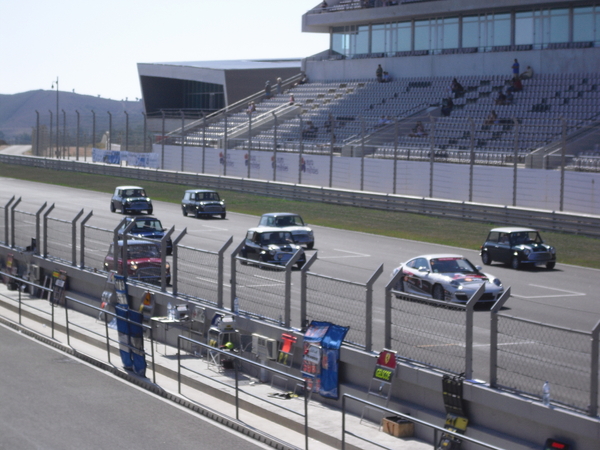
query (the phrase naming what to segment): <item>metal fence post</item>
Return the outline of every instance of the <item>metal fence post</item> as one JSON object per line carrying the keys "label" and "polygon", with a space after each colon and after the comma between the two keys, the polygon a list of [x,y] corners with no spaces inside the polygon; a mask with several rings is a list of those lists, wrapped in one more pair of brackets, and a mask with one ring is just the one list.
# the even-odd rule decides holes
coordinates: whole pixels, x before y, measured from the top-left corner
{"label": "metal fence post", "polygon": [[298,184],[302,184],[302,174],[304,162],[303,157],[303,135],[302,130],[304,129],[303,124],[303,120],[301,116],[300,115],[299,121],[300,119],[300,135],[298,165]]}
{"label": "metal fence post", "polygon": [[470,128],[470,161],[469,166],[470,164],[469,171],[469,202],[473,202],[473,187],[474,167],[475,159],[474,146],[474,142],[475,124],[472,118],[469,116]]}
{"label": "metal fence post", "polygon": [[360,190],[363,191],[364,189],[364,164],[365,150],[366,126],[364,117],[361,117],[361,159],[360,182]]}
{"label": "metal fence post", "polygon": [[40,156],[40,147],[39,143],[40,135],[40,117],[39,113],[36,109],[35,111],[36,115],[36,136],[35,153],[33,153],[37,156]]}
{"label": "metal fence post", "polygon": [[[117,273],[119,273],[119,265],[118,265],[120,253],[118,244],[119,238],[119,231],[121,228],[126,226],[127,221],[124,217],[113,231],[113,258],[114,266],[113,270]],[[125,229],[123,236],[123,246],[126,247],[126,235],[127,229]],[[126,259],[123,262],[123,268],[125,269],[126,266]],[[123,269],[125,280],[127,276],[126,272],[128,271],[124,270]],[[134,222],[135,221],[131,221],[129,225],[133,226]],[[125,252],[124,255],[126,255],[126,248],[124,248]]]}
{"label": "metal fence post", "polygon": [[435,123],[434,119],[430,114],[431,127],[430,150],[430,168],[429,191],[429,197],[433,199],[433,185],[434,167],[435,151],[434,153],[435,143]]}
{"label": "metal fence post", "polygon": [[511,290],[510,286],[495,303],[490,310],[490,366],[489,370],[490,376],[490,387],[496,387],[497,383],[497,365],[498,333],[498,314],[505,303],[510,297]]}
{"label": "metal fence post", "polygon": [[72,235],[71,243],[72,247],[72,266],[76,267],[77,265],[76,261],[77,257],[77,221],[83,214],[84,210],[82,209],[75,217],[72,222],[72,231],[71,229]]}
{"label": "metal fence post", "polygon": [[206,130],[207,122],[206,115],[203,111],[202,116],[203,114],[203,119],[202,140],[202,172],[204,175],[205,171],[205,156],[206,136]]}
{"label": "metal fence post", "polygon": [[92,123],[92,153],[93,155],[93,150],[95,143],[96,124],[96,116],[94,111],[92,110],[91,110],[93,118]]}
{"label": "metal fence post", "polygon": [[274,120],[274,126],[273,131],[274,135],[273,140],[273,155],[272,159],[273,159],[272,163],[273,173],[273,181],[277,180],[276,176],[277,164],[277,126],[278,128],[277,117],[276,115],[273,111],[272,113]]}
{"label": "metal fence post", "polygon": [[249,119],[248,120],[248,149],[247,170],[247,177],[251,179],[251,172],[252,150],[252,112],[249,112],[248,115]]}
{"label": "metal fence post", "polygon": [[513,122],[515,126],[514,139],[514,154],[513,159],[514,157],[513,170],[513,199],[512,206],[517,206],[517,178],[518,170],[517,172],[518,154],[518,150],[519,128],[519,124],[516,118],[513,118]]}
{"label": "metal fence post", "polygon": [[47,252],[48,229],[48,216],[50,212],[54,209],[55,205],[56,204],[52,204],[48,210],[44,213],[43,220],[43,251],[41,257],[46,258],[48,253]]}
{"label": "metal fence post", "polygon": [[310,268],[314,262],[318,259],[317,252],[315,252],[311,257],[304,265],[301,269],[301,292],[300,315],[300,325],[302,330],[305,331],[307,324],[307,273]]}
{"label": "metal fence post", "polygon": [[109,118],[109,127],[107,143],[107,150],[111,151],[112,149],[112,115],[110,111],[107,111]]}
{"label": "metal fence post", "polygon": [[230,259],[230,270],[231,274],[230,281],[231,288],[230,289],[230,307],[233,312],[234,308],[235,300],[237,296],[236,275],[236,258],[239,253],[245,242],[244,238],[240,243],[234,250],[231,254]]}
{"label": "metal fence post", "polygon": [[[4,241],[5,245],[9,246],[9,207],[14,200],[15,200],[15,196],[13,195],[5,205],[4,208],[5,212],[4,221],[4,228],[5,226],[4,232],[5,236],[4,237]],[[20,201],[20,197],[19,200],[17,201]]]}
{"label": "metal fence post", "polygon": [[233,240],[233,236],[231,236],[218,251],[218,271],[217,278],[217,307],[223,310],[223,295],[224,273],[224,254],[227,248],[232,244]]}
{"label": "metal fence post", "polygon": [[391,340],[392,318],[392,291],[400,280],[403,275],[402,271],[398,271],[386,285],[385,288],[384,313],[384,348],[391,349]]}
{"label": "metal fence post", "polygon": [[599,353],[600,347],[599,343],[600,327],[600,321],[594,326],[591,336],[591,364],[590,399],[589,415],[596,418],[598,411],[598,389]]}
{"label": "metal fence post", "polygon": [[291,324],[291,289],[292,283],[291,272],[293,267],[304,253],[303,248],[299,248],[290,259],[285,266],[285,294],[284,313],[284,317],[283,324],[279,324],[287,327],[285,328],[290,328]]}
{"label": "metal fence post", "polygon": [[382,263],[366,283],[366,295],[365,328],[365,350],[368,352],[372,351],[372,337],[373,313],[373,285],[378,278],[383,272],[384,265]]}
{"label": "metal fence post", "polygon": [[[175,230],[173,225],[164,235],[161,240],[161,291],[166,292],[167,285],[166,274],[166,270],[167,242],[170,237]],[[130,225],[134,226],[134,221],[132,221]]]}
{"label": "metal fence post", "polygon": [[173,296],[177,296],[177,290],[178,278],[177,274],[178,268],[178,244],[187,232],[187,226],[179,235],[177,238],[172,241],[172,267],[171,276],[172,292]]}
{"label": "metal fence post", "polygon": [[466,346],[465,351],[465,379],[472,379],[473,373],[473,343],[474,309],[475,305],[485,291],[485,286],[483,283],[479,288],[467,302],[465,310],[466,316],[465,342]]}
{"label": "metal fence post", "polygon": [[80,134],[80,114],[78,110],[76,110],[77,119],[76,132],[76,160],[79,161],[79,152],[80,140],[79,142]]}
{"label": "metal fence post", "polygon": [[162,119],[162,125],[161,146],[161,167],[160,165],[161,170],[164,170],[165,150],[165,113],[162,109],[161,111]]}
{"label": "metal fence post", "polygon": [[184,138],[185,120],[185,116],[183,110],[180,110],[181,120],[181,172],[184,172],[184,166],[185,168],[184,161],[184,156],[185,150],[184,143],[185,139]]}
{"label": "metal fence post", "polygon": [[396,184],[397,186],[397,174],[398,152],[398,141],[399,139],[398,120],[396,116],[394,119],[394,156],[393,179],[393,194],[396,194],[397,189]]}
{"label": "metal fence post", "polygon": [[143,139],[142,145],[142,149],[143,153],[146,153],[147,124],[147,117],[145,112],[140,113],[143,115],[143,134],[142,141]]}
{"label": "metal fence post", "polygon": [[224,137],[223,142],[224,152],[223,171],[223,175],[226,176],[227,174],[227,160],[228,138],[228,119],[227,112],[225,112],[223,116],[224,116],[223,120],[224,124]]}
{"label": "metal fence post", "polygon": [[[19,199],[14,203],[10,209],[11,212],[10,215],[11,224],[10,229],[11,238],[10,247],[14,248],[15,246],[15,215],[14,210],[15,212],[16,207],[21,201],[21,197],[19,197]],[[5,206],[8,207],[14,198],[14,195],[13,199]],[[7,246],[8,244],[8,235],[6,235],[7,241]]]}
{"label": "metal fence post", "polygon": [[563,212],[564,204],[564,187],[565,171],[566,149],[566,139],[567,129],[566,120],[563,118],[561,118],[562,130],[561,145],[562,143],[561,156],[561,172],[560,191],[560,195],[559,210]]}
{"label": "metal fence post", "polygon": [[35,254],[39,255],[40,229],[40,220],[39,216],[46,206],[48,202],[44,202],[44,203],[40,209],[36,212],[36,243],[34,251],[33,249],[34,253]]}
{"label": "metal fence post", "polygon": [[89,219],[93,216],[93,211],[90,211],[87,216],[83,219],[80,225],[80,268],[84,270],[85,260],[85,225]]}

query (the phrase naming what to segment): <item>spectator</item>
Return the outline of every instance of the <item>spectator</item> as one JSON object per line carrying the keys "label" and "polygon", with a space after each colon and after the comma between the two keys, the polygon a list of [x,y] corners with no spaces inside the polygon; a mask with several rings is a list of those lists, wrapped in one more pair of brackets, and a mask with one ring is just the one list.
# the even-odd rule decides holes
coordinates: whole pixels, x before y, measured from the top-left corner
{"label": "spectator", "polygon": [[464,87],[458,82],[456,78],[455,77],[452,81],[451,86],[451,91],[454,95],[454,98],[458,98],[461,97],[464,93]]}
{"label": "spectator", "polygon": [[383,74],[382,82],[389,82],[391,81],[391,77],[387,71],[384,71]]}
{"label": "spectator", "polygon": [[377,123],[376,122],[375,128],[379,128],[385,126],[387,121],[386,120],[385,116],[381,116],[381,117]]}
{"label": "spectator", "polygon": [[417,121],[416,126],[413,128],[412,133],[408,136],[413,137],[417,137],[426,136],[427,134],[423,125],[421,121]]}
{"label": "spectator", "polygon": [[518,76],[516,76],[512,79],[511,84],[511,86],[507,88],[507,92],[518,92],[522,90],[523,88],[521,81]]}
{"label": "spectator", "polygon": [[324,9],[325,9],[329,6],[328,5],[326,1],[323,1],[321,4],[321,8]]}
{"label": "spectator", "polygon": [[519,77],[521,80],[530,79],[533,77],[533,69],[530,67],[532,66],[527,66],[527,67],[526,71],[522,73]]}
{"label": "spectator", "polygon": [[505,104],[508,105],[512,105],[514,100],[514,97],[512,91],[508,91],[507,89]]}
{"label": "spectator", "polygon": [[507,97],[506,96],[501,90],[498,94],[498,95],[495,102],[496,105],[505,105]]}
{"label": "spectator", "polygon": [[512,71],[513,75],[514,76],[518,77],[519,75],[520,69],[519,71],[520,66],[518,61],[515,57],[512,67]]}
{"label": "spectator", "polygon": [[281,77],[278,77],[276,81],[276,85],[277,95],[280,95],[282,92],[282,81]]}
{"label": "spectator", "polygon": [[312,138],[316,137],[316,134],[318,130],[314,125],[312,121],[307,121],[306,125],[303,131],[302,132],[302,136],[306,138]]}
{"label": "spectator", "polygon": [[383,80],[383,70],[381,64],[379,64],[376,70],[376,77],[378,82],[382,82]]}
{"label": "spectator", "polygon": [[255,102],[253,101],[248,104],[248,107],[246,111],[248,115],[250,115],[256,111],[256,109]]}
{"label": "spectator", "polygon": [[484,125],[491,125],[497,122],[497,115],[495,111],[496,110],[491,110],[491,111],[486,119],[484,123]]}
{"label": "spectator", "polygon": [[295,99],[293,94],[290,94],[289,103],[289,105],[293,105],[295,103]]}
{"label": "spectator", "polygon": [[301,77],[299,81],[295,84],[295,86],[304,84],[308,82],[308,79],[305,73],[303,72],[301,72]]}
{"label": "spectator", "polygon": [[267,80],[265,86],[265,97],[268,99],[272,98],[271,97],[271,87],[270,82],[271,81]]}
{"label": "spectator", "polygon": [[441,111],[442,115],[447,116],[449,116],[452,110],[454,105],[451,97],[449,97],[442,100],[442,104]]}

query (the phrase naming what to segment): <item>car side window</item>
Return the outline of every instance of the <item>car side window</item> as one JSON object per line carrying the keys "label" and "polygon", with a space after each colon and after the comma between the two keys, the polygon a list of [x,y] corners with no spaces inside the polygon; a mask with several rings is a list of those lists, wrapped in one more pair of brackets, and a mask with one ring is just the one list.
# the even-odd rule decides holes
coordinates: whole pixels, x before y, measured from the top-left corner
{"label": "car side window", "polygon": [[499,234],[498,232],[490,232],[486,241],[494,243],[498,242]]}
{"label": "car side window", "polygon": [[506,233],[500,233],[498,241],[501,245],[502,244],[508,245],[510,242],[509,235]]}

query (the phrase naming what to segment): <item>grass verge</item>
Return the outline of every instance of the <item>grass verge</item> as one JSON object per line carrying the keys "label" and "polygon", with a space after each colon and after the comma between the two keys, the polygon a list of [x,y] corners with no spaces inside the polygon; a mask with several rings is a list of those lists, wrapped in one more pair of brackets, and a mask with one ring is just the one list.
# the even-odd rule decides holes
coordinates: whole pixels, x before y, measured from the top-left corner
{"label": "grass verge", "polygon": [[[422,215],[300,201],[246,194],[242,192],[220,190],[220,195],[226,199],[228,211],[256,215],[260,215],[266,212],[285,211],[295,212],[301,215],[305,221],[311,224],[343,229],[472,249],[479,249],[491,227],[504,225],[500,223],[489,224],[438,218]],[[0,176],[102,192],[107,193],[107,209],[109,204],[109,196],[117,185],[132,184],[139,184],[139,181],[124,178],[60,171],[16,165],[0,164]],[[552,232],[543,232],[543,238],[558,249],[558,262],[590,267],[600,269],[600,240],[581,236]],[[184,185],[144,182],[145,189],[153,199],[179,204],[183,195],[183,190],[196,187]],[[8,187],[4,184],[3,191]]]}

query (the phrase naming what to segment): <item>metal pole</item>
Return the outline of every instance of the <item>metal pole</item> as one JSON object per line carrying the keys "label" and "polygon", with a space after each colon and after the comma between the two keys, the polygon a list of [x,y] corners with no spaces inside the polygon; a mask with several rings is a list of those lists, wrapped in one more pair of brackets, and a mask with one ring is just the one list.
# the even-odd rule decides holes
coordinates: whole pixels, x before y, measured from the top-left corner
{"label": "metal pole", "polygon": [[39,142],[39,132],[40,120],[39,113],[36,109],[36,139],[35,154],[36,156],[40,156],[40,154],[39,147],[40,149]]}
{"label": "metal pole", "polygon": [[184,154],[185,150],[184,143],[184,136],[185,120],[185,116],[183,110],[180,110],[181,120],[181,172],[183,172],[185,167],[184,162]]}
{"label": "metal pole", "polygon": [[397,182],[397,174],[398,152],[398,142],[399,138],[398,121],[397,116],[394,120],[394,156],[393,179],[393,194],[396,194],[397,190],[396,186]]}
{"label": "metal pole", "polygon": [[142,136],[143,144],[143,152],[146,153],[146,149],[147,129],[147,117],[145,113],[146,112],[142,112],[143,118],[143,138]]}
{"label": "metal pole", "polygon": [[95,145],[96,126],[96,116],[94,111],[92,110],[93,119],[92,128],[92,152]]}
{"label": "metal pole", "polygon": [[248,124],[249,130],[249,147],[248,151],[247,170],[247,177],[250,178],[251,176],[251,172],[252,150],[252,112],[249,112],[249,120]]}
{"label": "metal pole", "polygon": [[80,140],[79,142],[80,134],[80,114],[78,110],[76,110],[77,119],[76,144],[76,160],[79,161],[79,150]]}
{"label": "metal pole", "polygon": [[39,255],[40,237],[40,215],[45,208],[47,204],[47,202],[45,202],[42,206],[36,213],[36,243],[34,251],[34,254]]}
{"label": "metal pole", "polygon": [[[48,255],[47,245],[48,237],[48,216],[55,206],[55,204],[52,204],[48,210],[44,213],[43,218],[43,251],[41,256],[46,259]],[[41,211],[43,209],[40,209],[40,213]]]}
{"label": "metal pole", "polygon": [[513,199],[512,206],[516,206],[517,202],[517,171],[518,149],[519,128],[519,124],[515,117],[513,118],[513,122],[515,126],[514,143],[514,154],[513,159],[514,157],[513,168]]}
{"label": "metal pole", "polygon": [[161,146],[161,169],[164,169],[165,149],[165,113],[162,109],[161,111],[162,119],[162,125]]}
{"label": "metal pole", "polygon": [[591,336],[592,340],[591,351],[591,365],[590,396],[590,400],[589,415],[593,417],[597,417],[598,403],[598,389],[599,391],[598,382],[599,360],[599,354],[600,346],[599,342],[600,328],[600,320],[594,328]]}
{"label": "metal pole", "polygon": [[300,117],[300,132],[299,153],[299,166],[298,183],[301,184],[302,182],[302,174],[304,163],[305,163],[303,157],[303,134],[302,132],[304,128],[303,125],[303,120],[301,116]]}
{"label": "metal pole", "polygon": [[433,199],[433,185],[434,167],[435,153],[434,155],[435,135],[435,122],[432,116],[430,116],[431,126],[430,152],[430,168],[429,191],[429,197]]}
{"label": "metal pole", "polygon": [[109,116],[109,129],[107,143],[107,148],[109,151],[112,150],[112,115],[110,111],[107,111],[107,112]]}
{"label": "metal pole", "polygon": [[311,257],[303,266],[301,269],[301,293],[300,316],[300,324],[302,331],[305,331],[307,326],[307,288],[308,290],[307,281],[307,273],[312,265],[318,258],[318,252],[315,252]]}
{"label": "metal pole", "polygon": [[474,166],[475,161],[474,146],[474,140],[475,124],[472,118],[469,117],[471,131],[470,134],[470,157],[469,180],[469,202],[473,201],[473,188]]}
{"label": "metal pole", "polygon": [[276,181],[277,155],[277,117],[276,115],[273,111],[272,114],[274,118],[274,131],[273,152],[272,162],[273,172],[273,181]]}
{"label": "metal pole", "polygon": [[57,157],[58,159],[59,145],[59,79],[57,75],[56,84],[56,151]]}
{"label": "metal pole", "polygon": [[80,268],[83,270],[85,267],[85,225],[89,219],[93,216],[93,211],[89,211],[91,212],[83,219],[80,225]]}
{"label": "metal pole", "polygon": [[564,187],[565,171],[566,149],[566,143],[567,123],[565,119],[561,117],[562,131],[562,135],[561,142],[562,146],[561,153],[561,170],[560,193],[560,197],[559,210],[563,212],[564,204]]}
{"label": "metal pole", "polygon": [[202,173],[205,173],[205,148],[206,130],[207,122],[205,113],[203,112],[203,121],[202,142]]}
{"label": "metal pole", "polygon": [[172,294],[176,297],[178,293],[178,244],[183,238],[187,232],[187,226],[180,234],[177,238],[172,241],[172,261],[171,278]]}
{"label": "metal pole", "polygon": [[225,112],[224,117],[224,138],[223,142],[224,152],[223,171],[223,175],[226,176],[227,174],[227,161],[228,133],[228,121],[227,112]]}
{"label": "metal pole", "polygon": [[[53,114],[51,110],[49,110],[50,116],[50,126],[49,141],[50,157],[52,157],[52,151],[53,131]],[[55,156],[57,156],[56,154],[55,152]]]}
{"label": "metal pole", "polygon": [[218,255],[218,263],[217,286],[217,308],[223,309],[223,302],[224,268],[224,254],[227,248],[232,244],[233,240],[233,236],[231,236],[224,244],[219,250]]}
{"label": "metal pole", "polygon": [[501,309],[510,296],[511,288],[509,287],[496,302],[492,307],[490,311],[490,371],[489,369],[490,377],[490,387],[496,387],[497,383],[497,361],[498,339],[498,314]]}
{"label": "metal pole", "polygon": [[[329,178],[329,185],[330,189],[332,187],[333,171],[333,146],[331,146],[330,151]],[[331,122],[332,127],[334,126],[333,122]],[[331,114],[330,116],[330,120],[332,120],[331,118]]]}
{"label": "metal pole", "polygon": [[[15,247],[15,209],[17,205],[21,202],[21,197],[19,197],[19,198],[11,207],[11,211],[10,215],[11,223],[10,229],[11,233],[11,240],[10,247],[13,248]],[[9,206],[14,198],[14,195],[13,197],[6,206],[7,207]],[[6,242],[8,246],[8,236],[6,233]],[[5,229],[8,230],[8,227]]]}
{"label": "metal pole", "polygon": [[125,144],[125,151],[128,151],[129,137],[129,115],[127,111],[123,111],[126,116],[126,125]]}
{"label": "metal pole", "polygon": [[63,114],[63,133],[62,142],[63,146],[62,157],[65,158],[68,156],[68,152],[66,150],[66,144],[67,146],[66,137],[67,137],[66,132],[66,113],[64,109],[62,110]]}
{"label": "metal pole", "polygon": [[366,283],[366,308],[365,315],[366,313],[365,322],[365,350],[368,352],[372,351],[372,344],[373,306],[373,286],[378,277],[383,273],[383,269],[384,265],[382,263],[380,266]]}
{"label": "metal pole", "polygon": [[84,211],[83,208],[76,216],[73,220],[72,223],[72,242],[71,240],[72,248],[72,266],[75,267],[77,266],[76,262],[77,256],[77,221],[82,215]]}
{"label": "metal pole", "polygon": [[361,171],[360,180],[360,190],[363,191],[364,187],[364,170],[365,142],[365,121],[364,117],[361,117],[361,168],[360,173]]}

